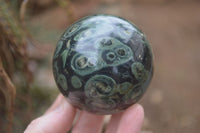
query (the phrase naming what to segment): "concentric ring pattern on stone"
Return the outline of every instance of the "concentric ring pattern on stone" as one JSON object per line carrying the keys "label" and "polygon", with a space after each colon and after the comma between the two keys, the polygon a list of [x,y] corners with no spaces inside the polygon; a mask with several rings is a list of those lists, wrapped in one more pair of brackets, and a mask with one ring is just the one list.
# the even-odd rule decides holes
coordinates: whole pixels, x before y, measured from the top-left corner
{"label": "concentric ring pattern on stone", "polygon": [[124,19],[109,15],[94,15],[82,19],[75,23],[64,32],[59,41],[56,48],[53,59],[53,71],[56,83],[61,92],[65,95],[72,104],[81,109],[87,110],[87,111],[99,114],[112,114],[124,110],[136,102],[142,97],[151,80],[153,73],[153,66],[152,51],[150,45],[144,35],[135,25]]}

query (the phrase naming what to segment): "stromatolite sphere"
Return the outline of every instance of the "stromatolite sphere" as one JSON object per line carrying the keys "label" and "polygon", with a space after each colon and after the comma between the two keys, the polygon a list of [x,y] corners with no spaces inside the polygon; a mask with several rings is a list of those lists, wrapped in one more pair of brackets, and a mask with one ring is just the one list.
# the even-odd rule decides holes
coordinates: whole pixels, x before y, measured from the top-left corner
{"label": "stromatolite sphere", "polygon": [[152,51],[149,44],[144,35],[135,25],[124,19],[109,15],[93,15],[85,18],[75,23],[64,32],[57,45],[53,59],[53,71],[56,83],[62,94],[66,96],[71,103],[77,107],[97,114],[109,114],[121,111],[138,101],[143,95],[151,80],[153,72],[152,57]]}

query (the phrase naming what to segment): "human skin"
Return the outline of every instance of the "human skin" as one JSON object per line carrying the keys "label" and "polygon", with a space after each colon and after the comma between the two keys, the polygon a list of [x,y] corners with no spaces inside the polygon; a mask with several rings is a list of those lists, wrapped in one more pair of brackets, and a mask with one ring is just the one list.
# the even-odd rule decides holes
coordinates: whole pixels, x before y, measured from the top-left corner
{"label": "human skin", "polygon": [[[102,115],[98,115],[89,113],[85,111],[79,111],[74,107],[60,94],[55,101],[47,111],[41,116],[32,121],[28,126],[24,132],[25,133],[67,133],[71,128],[72,133],[100,133],[102,130],[104,116]],[[114,114],[111,117],[111,119],[108,124],[105,133],[139,133],[143,122],[144,116],[144,112],[143,107],[139,104],[134,104],[124,111],[120,113]],[[75,118],[76,114],[79,114],[77,119],[75,124],[74,122],[73,129],[72,124]]]}

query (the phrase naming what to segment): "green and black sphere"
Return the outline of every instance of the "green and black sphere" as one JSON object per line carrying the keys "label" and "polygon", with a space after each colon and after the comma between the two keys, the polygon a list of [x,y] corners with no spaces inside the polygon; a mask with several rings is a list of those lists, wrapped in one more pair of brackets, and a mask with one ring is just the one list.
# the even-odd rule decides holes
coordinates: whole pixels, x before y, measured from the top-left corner
{"label": "green and black sphere", "polygon": [[124,19],[115,16],[107,15],[95,15],[86,17],[75,23],[64,32],[59,41],[56,48],[53,59],[53,71],[56,83],[63,95],[67,97],[72,104],[77,107],[96,114],[110,114],[122,111],[138,101],[142,96],[150,83],[153,73],[153,66],[152,51],[150,45],[144,35],[135,25]]}

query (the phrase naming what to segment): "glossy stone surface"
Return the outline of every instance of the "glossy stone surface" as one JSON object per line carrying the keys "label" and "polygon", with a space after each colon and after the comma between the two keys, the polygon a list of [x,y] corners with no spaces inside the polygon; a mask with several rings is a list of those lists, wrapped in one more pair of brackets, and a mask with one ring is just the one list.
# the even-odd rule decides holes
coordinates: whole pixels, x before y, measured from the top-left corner
{"label": "glossy stone surface", "polygon": [[135,103],[142,97],[151,80],[153,72],[153,66],[152,51],[150,46],[144,35],[136,26],[124,19],[118,17],[107,15],[95,15],[84,18],[75,23],[64,32],[59,41],[56,48],[53,59],[53,71],[56,83],[61,92],[65,95],[72,104],[81,109],[98,114],[112,114],[123,110]]}

